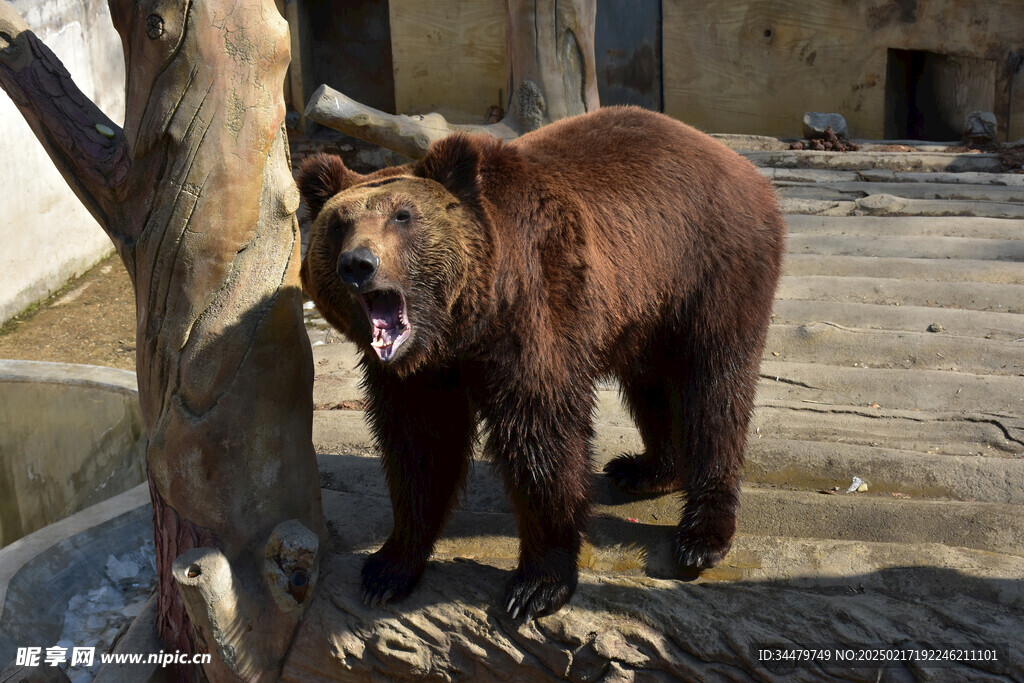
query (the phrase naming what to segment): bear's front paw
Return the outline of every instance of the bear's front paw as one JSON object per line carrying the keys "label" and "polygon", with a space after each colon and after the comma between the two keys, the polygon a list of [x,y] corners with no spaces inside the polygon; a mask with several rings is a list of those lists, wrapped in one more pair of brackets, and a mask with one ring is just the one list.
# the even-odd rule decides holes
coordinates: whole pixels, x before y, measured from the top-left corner
{"label": "bear's front paw", "polygon": [[505,609],[512,618],[517,619],[521,614],[527,622],[536,617],[552,614],[568,602],[576,587],[578,579],[577,571],[574,566],[571,571],[553,574],[534,572],[520,568],[515,573],[506,588],[504,602]]}
{"label": "bear's front paw", "polygon": [[398,601],[408,596],[423,574],[423,568],[411,568],[409,565],[382,548],[367,559],[362,569],[362,581],[363,603],[372,607]]}

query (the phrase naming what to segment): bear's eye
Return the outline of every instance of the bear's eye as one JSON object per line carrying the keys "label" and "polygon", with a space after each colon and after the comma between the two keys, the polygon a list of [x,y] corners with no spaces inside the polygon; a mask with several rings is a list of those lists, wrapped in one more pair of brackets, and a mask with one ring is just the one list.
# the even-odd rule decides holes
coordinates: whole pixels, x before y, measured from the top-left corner
{"label": "bear's eye", "polygon": [[394,217],[394,220],[399,223],[406,223],[410,220],[411,216],[410,212],[406,210],[402,209],[397,212]]}

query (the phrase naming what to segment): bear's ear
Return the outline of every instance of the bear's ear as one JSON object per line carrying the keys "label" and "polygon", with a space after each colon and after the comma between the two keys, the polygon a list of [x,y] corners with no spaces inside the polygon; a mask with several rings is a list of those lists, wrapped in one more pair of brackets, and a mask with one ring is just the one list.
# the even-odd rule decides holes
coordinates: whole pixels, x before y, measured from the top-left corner
{"label": "bear's ear", "polygon": [[325,203],[335,195],[362,180],[364,176],[349,170],[338,155],[319,153],[305,159],[299,169],[296,180],[300,192],[307,205],[311,219],[315,219],[322,209]]}
{"label": "bear's ear", "polygon": [[461,202],[465,203],[475,210],[479,209],[482,190],[481,186],[480,169],[483,150],[481,142],[477,137],[459,133],[447,137],[432,144],[426,155],[416,166],[414,170],[415,175],[433,180],[441,184]]}

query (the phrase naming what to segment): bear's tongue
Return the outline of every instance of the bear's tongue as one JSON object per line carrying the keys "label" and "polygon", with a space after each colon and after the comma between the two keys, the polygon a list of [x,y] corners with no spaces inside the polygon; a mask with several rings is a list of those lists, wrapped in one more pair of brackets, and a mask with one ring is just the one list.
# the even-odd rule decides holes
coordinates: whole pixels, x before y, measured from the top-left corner
{"label": "bear's tongue", "polygon": [[405,337],[409,328],[408,324],[404,319],[404,314],[401,295],[396,292],[371,292],[365,295],[365,301],[372,328],[372,340],[371,345],[382,361],[387,361],[392,357]]}

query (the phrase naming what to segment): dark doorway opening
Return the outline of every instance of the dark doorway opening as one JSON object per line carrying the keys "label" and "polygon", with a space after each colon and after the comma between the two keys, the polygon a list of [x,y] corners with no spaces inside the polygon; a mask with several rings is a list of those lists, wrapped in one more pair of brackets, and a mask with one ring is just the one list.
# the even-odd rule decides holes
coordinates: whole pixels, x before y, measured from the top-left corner
{"label": "dark doorway opening", "polygon": [[300,0],[299,5],[305,24],[302,65],[305,102],[321,84],[326,84],[362,103],[389,113],[394,112],[394,84],[388,0]]}
{"label": "dark doorway opening", "polygon": [[909,139],[939,141],[955,141],[961,139],[965,117],[973,110],[994,111],[996,65],[994,61],[975,58],[947,55],[923,51],[888,49],[884,132],[887,139]]}
{"label": "dark doorway opening", "polygon": [[658,111],[663,109],[662,85],[661,0],[601,0],[597,5],[595,36],[595,51],[596,73],[601,105],[631,104]]}

